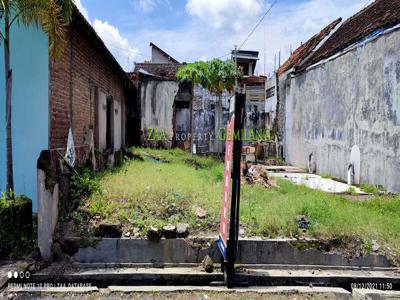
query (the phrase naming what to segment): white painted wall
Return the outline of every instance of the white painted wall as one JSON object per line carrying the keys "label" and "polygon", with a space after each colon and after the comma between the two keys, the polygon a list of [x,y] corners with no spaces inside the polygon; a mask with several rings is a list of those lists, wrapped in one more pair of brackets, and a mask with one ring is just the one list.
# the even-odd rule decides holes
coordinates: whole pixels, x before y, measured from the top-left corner
{"label": "white painted wall", "polygon": [[120,102],[115,99],[114,100],[114,150],[117,151],[121,149],[122,143],[122,107]]}
{"label": "white painted wall", "polygon": [[175,81],[154,81],[143,82],[141,86],[141,113],[142,117],[141,121],[143,131],[151,128],[160,132],[164,130],[167,136],[167,138],[171,140],[173,136],[173,105],[179,89],[179,84]]}
{"label": "white painted wall", "polygon": [[98,140],[98,145],[97,145],[100,150],[102,150],[106,149],[107,143],[106,139],[107,125],[107,97],[105,93],[101,92],[99,92],[98,107],[98,130],[97,134]]}

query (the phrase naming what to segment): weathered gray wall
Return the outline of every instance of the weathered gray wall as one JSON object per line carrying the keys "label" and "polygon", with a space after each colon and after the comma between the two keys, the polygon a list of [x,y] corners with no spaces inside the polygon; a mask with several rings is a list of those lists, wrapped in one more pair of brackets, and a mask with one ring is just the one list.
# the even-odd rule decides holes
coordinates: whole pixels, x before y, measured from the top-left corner
{"label": "weathered gray wall", "polygon": [[322,174],[326,173],[338,178],[345,179],[352,146],[359,145],[361,153],[361,182],[380,185],[390,191],[400,191],[400,46],[400,30],[384,35],[337,58],[308,71],[290,80],[280,82],[280,102],[285,99],[278,107],[285,111],[284,122],[284,146],[287,161],[295,166],[306,167],[310,152],[315,152],[318,173]]}
{"label": "weathered gray wall", "polygon": [[244,127],[247,131],[250,137],[250,132],[256,130],[265,129],[265,102],[266,104],[265,97],[265,83],[261,84],[251,85],[246,85],[246,91],[245,114],[245,120]]}
{"label": "weathered gray wall", "polygon": [[[209,91],[199,86],[194,87],[193,106],[193,123],[195,135],[194,140],[197,149],[197,153],[206,153],[213,150],[213,141],[215,137],[215,116],[216,94],[212,95]],[[227,91],[222,94],[222,105],[223,115],[222,122],[223,126],[226,126],[229,115],[229,100],[231,96]]]}
{"label": "weathered gray wall", "polygon": [[273,123],[276,116],[277,104],[277,84],[276,75],[274,74],[273,76],[269,78],[266,82],[266,88],[265,86],[266,91],[271,90],[269,89],[273,90],[273,95],[267,96],[269,95],[266,95],[265,106],[265,125],[268,129],[272,129]]}
{"label": "weathered gray wall", "polygon": [[151,128],[160,132],[164,130],[169,140],[172,140],[173,136],[173,107],[175,99],[179,89],[179,84],[175,81],[168,81],[151,80],[147,81],[142,81],[140,90],[141,96],[141,128],[145,131]]}

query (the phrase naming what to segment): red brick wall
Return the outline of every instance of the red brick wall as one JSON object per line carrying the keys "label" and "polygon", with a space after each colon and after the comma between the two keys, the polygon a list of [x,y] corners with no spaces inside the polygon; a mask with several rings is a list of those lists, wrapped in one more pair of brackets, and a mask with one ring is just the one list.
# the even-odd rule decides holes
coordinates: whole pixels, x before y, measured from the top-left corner
{"label": "red brick wall", "polygon": [[128,98],[124,80],[121,75],[102,50],[93,43],[93,37],[89,37],[79,24],[73,22],[68,29],[68,41],[65,51],[60,59],[55,61],[51,59],[50,64],[50,148],[66,148],[68,132],[72,119],[72,127],[75,145],[80,147],[84,142],[84,138],[89,129],[93,129],[94,134],[96,134],[95,125],[95,113],[96,109],[95,104],[95,88],[116,100],[127,104]]}

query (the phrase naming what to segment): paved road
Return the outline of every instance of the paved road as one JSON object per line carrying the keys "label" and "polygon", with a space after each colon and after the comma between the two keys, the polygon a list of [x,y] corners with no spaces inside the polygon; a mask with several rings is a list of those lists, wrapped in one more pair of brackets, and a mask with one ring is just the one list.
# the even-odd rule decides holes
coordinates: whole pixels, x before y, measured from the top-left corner
{"label": "paved road", "polygon": [[0,294],[0,299],[12,300],[29,299],[80,299],[85,300],[102,299],[106,300],[115,299],[153,299],[157,300],[166,299],[176,299],[180,300],[187,299],[193,300],[202,299],[215,299],[219,300],[226,299],[269,299],[273,300],[290,299],[296,300],[305,299],[366,299],[400,299],[400,291],[394,291],[363,290],[355,289],[352,293],[340,288],[318,287],[260,287],[238,288],[229,290],[224,287],[210,286],[201,287],[197,286],[182,286],[178,287],[170,286],[110,286],[104,289],[99,289],[95,287],[77,288],[60,288],[38,289],[34,292],[28,292],[21,290],[8,288]]}

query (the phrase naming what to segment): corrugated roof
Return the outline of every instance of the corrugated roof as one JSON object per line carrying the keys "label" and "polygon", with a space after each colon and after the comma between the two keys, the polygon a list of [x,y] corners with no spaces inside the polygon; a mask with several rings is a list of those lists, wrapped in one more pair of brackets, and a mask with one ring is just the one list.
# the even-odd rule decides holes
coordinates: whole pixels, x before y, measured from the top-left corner
{"label": "corrugated roof", "polygon": [[377,0],[344,22],[332,35],[304,64],[298,67],[298,71],[301,71],[310,66],[334,55],[366,37],[378,30],[392,27],[400,23],[400,0]]}
{"label": "corrugated roof", "polygon": [[338,18],[323,29],[319,33],[315,35],[306,42],[296,49],[285,63],[278,69],[277,74],[280,75],[298,65],[304,61],[312,52],[334,29],[342,20],[341,18]]}

